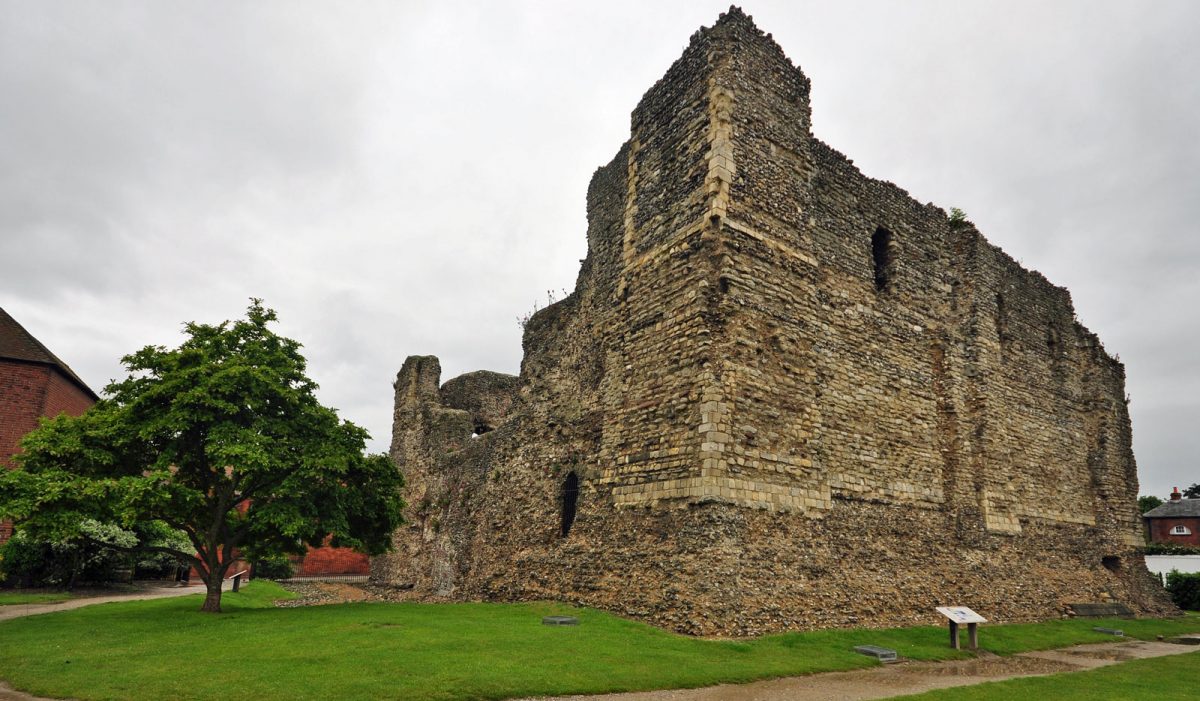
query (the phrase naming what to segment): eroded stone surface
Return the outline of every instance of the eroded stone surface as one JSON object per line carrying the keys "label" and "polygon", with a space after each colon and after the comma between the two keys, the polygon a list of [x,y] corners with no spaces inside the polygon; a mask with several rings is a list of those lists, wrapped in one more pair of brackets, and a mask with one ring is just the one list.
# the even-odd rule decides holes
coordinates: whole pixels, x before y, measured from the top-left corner
{"label": "eroded stone surface", "polygon": [[[573,294],[528,319],[520,378],[477,372],[442,384],[436,357],[411,356],[398,376],[392,453],[409,479],[410,523],[398,535],[399,551],[373,561],[373,577],[423,596],[501,600],[554,599],[583,603],[690,633],[746,635],[786,629],[931,622],[934,605],[966,604],[995,622],[1062,616],[1067,601],[1119,601],[1144,614],[1174,610],[1143,566],[1123,368],[1075,318],[1069,294],[990,244],[973,226],[863,173],[810,134],[809,81],[743,13],[732,9],[712,27],[699,30],[681,57],[633,110],[630,140],[594,176],[588,192],[588,251]],[[564,524],[564,483],[573,472],[581,483],[573,523]]]}

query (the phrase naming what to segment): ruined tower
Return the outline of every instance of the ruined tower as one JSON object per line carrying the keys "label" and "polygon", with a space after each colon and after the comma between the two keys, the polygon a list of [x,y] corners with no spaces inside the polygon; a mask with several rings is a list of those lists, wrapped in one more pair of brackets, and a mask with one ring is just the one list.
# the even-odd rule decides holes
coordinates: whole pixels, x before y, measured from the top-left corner
{"label": "ruined tower", "polygon": [[694,35],[685,52],[633,110],[630,140],[594,175],[588,193],[588,251],[573,294],[527,321],[520,377],[474,372],[442,384],[436,357],[410,357],[397,378],[393,455],[409,477],[410,523],[398,535],[399,551],[374,561],[373,576],[423,595],[509,600],[550,598],[592,605],[688,632],[742,634],[837,625],[927,623],[934,605],[965,604],[998,621],[1057,617],[1068,603],[1117,600],[1142,612],[1170,609],[1143,569],[1123,368],[1075,318],[1068,292],[1023,268],[965,223],[885,182],[872,180],[810,133],[809,79],[736,7]]}

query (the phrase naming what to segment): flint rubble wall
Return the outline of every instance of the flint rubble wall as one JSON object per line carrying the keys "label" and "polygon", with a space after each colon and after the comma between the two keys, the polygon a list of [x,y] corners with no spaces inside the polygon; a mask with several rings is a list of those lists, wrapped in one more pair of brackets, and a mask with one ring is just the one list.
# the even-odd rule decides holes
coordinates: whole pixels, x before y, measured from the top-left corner
{"label": "flint rubble wall", "polygon": [[[998,622],[1061,616],[1070,602],[1118,600],[1145,614],[1174,610],[1144,567],[1136,503],[1137,485],[1121,366],[1075,318],[1069,295],[988,243],[974,227],[858,171],[849,160],[810,135],[809,81],[745,15],[735,9],[695,35],[686,51],[633,111],[631,138],[594,177],[588,191],[588,253],[572,295],[528,319],[520,377],[477,372],[442,384],[436,357],[409,357],[397,378],[393,454],[410,483],[410,523],[398,535],[398,553],[373,560],[373,576],[425,596],[495,600],[558,599],[596,606],[689,633],[742,635],[801,628],[929,623],[935,605],[963,604]],[[564,483],[571,472],[581,480],[577,508],[564,538]]]}

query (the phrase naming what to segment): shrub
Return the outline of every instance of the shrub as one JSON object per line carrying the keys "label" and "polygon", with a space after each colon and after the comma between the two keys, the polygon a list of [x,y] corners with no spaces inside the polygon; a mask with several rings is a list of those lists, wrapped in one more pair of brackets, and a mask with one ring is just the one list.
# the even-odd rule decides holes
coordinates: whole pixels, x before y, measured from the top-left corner
{"label": "shrub", "polygon": [[1200,555],[1200,547],[1186,545],[1167,543],[1149,543],[1144,548],[1144,555]]}
{"label": "shrub", "polygon": [[128,580],[133,563],[128,555],[104,546],[104,542],[126,547],[137,540],[132,534],[112,525],[87,520],[80,528],[92,540],[70,539],[55,541],[30,538],[25,532],[17,532],[0,550],[0,563],[5,579],[25,587],[60,587],[71,588],[80,582],[103,583]]}
{"label": "shrub", "polygon": [[1200,611],[1200,573],[1193,573],[1187,574],[1172,570],[1166,577],[1166,588],[1175,604],[1181,608],[1187,610]]}
{"label": "shrub", "polygon": [[254,572],[254,577],[274,580],[287,579],[292,577],[294,573],[294,569],[290,558],[284,555],[278,555],[259,560],[255,563]]}
{"label": "shrub", "polygon": [[962,209],[956,207],[952,207],[948,217],[948,222],[951,229],[957,229],[962,228],[970,224],[966,214]]}

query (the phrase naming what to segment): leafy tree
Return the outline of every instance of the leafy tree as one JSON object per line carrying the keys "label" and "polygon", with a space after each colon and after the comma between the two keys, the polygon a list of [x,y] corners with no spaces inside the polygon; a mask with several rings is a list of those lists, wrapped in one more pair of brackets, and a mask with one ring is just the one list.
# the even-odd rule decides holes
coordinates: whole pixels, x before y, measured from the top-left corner
{"label": "leafy tree", "polygon": [[237,552],[252,560],[302,551],[332,535],[334,545],[354,547],[374,555],[391,548],[391,533],[401,522],[403,476],[385,455],[364,456],[366,432],[317,402],[298,343],[268,329],[276,314],[253,299],[245,319],[213,325],[187,323],[185,340],[177,349],[149,346],[121,359],[130,376],[107,386],[104,398],[82,416],[49,419],[24,439],[18,469],[0,475],[0,509],[34,537],[91,539],[79,526],[88,519],[132,528],[159,521],[186,534],[191,548],[149,543],[108,545],[113,548],[171,555],[195,567],[208,588],[202,611],[219,612],[222,582]]}
{"label": "leafy tree", "polygon": [[1144,495],[1138,497],[1138,502],[1139,512],[1143,514],[1163,504],[1163,500],[1153,495]]}
{"label": "leafy tree", "polygon": [[1200,573],[1185,574],[1173,569],[1166,577],[1166,588],[1174,603],[1183,610],[1200,611]]}
{"label": "leafy tree", "polygon": [[1182,494],[1184,498],[1200,498],[1200,483],[1193,483],[1193,484],[1184,490],[1183,490]]}

